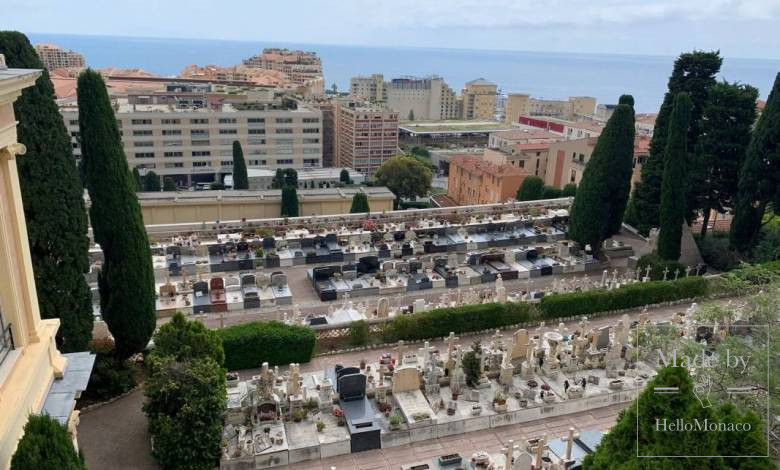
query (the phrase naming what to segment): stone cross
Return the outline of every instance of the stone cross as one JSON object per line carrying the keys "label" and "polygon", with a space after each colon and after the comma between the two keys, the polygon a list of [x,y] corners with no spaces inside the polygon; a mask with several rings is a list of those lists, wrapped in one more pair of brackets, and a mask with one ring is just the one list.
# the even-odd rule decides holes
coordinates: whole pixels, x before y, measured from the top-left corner
{"label": "stone cross", "polygon": [[570,427],[568,432],[568,436],[566,446],[565,457],[565,461],[567,461],[571,460],[571,455],[573,443],[574,435],[574,428]]}
{"label": "stone cross", "polygon": [[431,346],[430,345],[428,341],[425,341],[423,347],[418,349],[420,353],[423,358],[424,364],[427,364],[429,361],[435,348]]}
{"label": "stone cross", "polygon": [[679,276],[680,272],[680,270],[678,267],[675,271],[674,276],[674,280],[677,280]]}
{"label": "stone cross", "polygon": [[542,462],[543,464],[542,456],[543,452],[547,446],[547,436],[545,435],[544,437],[538,440],[536,450],[536,455],[534,469],[542,469]]}
{"label": "stone cross", "polygon": [[504,468],[507,470],[512,470],[513,452],[517,446],[514,446],[514,441],[511,439],[509,439],[506,447],[502,450],[505,456],[505,463]]}
{"label": "stone cross", "polygon": [[691,266],[687,266],[685,270],[686,276],[687,278],[690,274],[691,269],[692,270]]}
{"label": "stone cross", "polygon": [[447,340],[448,348],[448,359],[452,358],[454,343],[459,340],[459,338],[455,336],[454,332],[450,332],[449,335],[446,340]]}
{"label": "stone cross", "polygon": [[606,285],[606,281],[608,273],[608,270],[604,269],[602,274],[601,285],[602,287]]}
{"label": "stone cross", "polygon": [[645,270],[645,279],[649,280],[650,272],[652,268],[650,265],[648,265]]}
{"label": "stone cross", "polygon": [[664,268],[663,273],[663,280],[666,281],[667,279],[668,274],[669,270],[668,266]]}
{"label": "stone cross", "polygon": [[617,283],[617,276],[618,272],[616,268],[614,268],[612,274],[612,283],[615,284]]}

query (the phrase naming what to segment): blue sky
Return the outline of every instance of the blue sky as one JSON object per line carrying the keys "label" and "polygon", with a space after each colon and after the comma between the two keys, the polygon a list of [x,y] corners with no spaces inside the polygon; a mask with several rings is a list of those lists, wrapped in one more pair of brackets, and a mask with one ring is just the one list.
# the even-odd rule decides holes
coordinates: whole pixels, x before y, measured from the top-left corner
{"label": "blue sky", "polygon": [[347,44],[375,46],[405,46],[576,52],[595,52],[672,55],[691,49],[719,49],[727,57],[780,59],[780,36],[776,33],[780,18],[780,0],[373,0],[233,0],[227,3],[208,0],[190,0],[186,2],[137,0],[3,0],[1,27],[31,33],[89,34],[147,37],[248,40],[303,43]]}

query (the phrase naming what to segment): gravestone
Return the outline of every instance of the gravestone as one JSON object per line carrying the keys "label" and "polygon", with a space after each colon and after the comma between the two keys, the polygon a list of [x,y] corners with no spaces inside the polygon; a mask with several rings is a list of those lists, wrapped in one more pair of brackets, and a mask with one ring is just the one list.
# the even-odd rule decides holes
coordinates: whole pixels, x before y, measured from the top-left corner
{"label": "gravestone", "polygon": [[339,398],[343,401],[348,402],[346,401],[362,400],[365,396],[366,384],[367,380],[365,375],[361,373],[353,373],[349,374],[344,374],[338,377],[338,388]]}
{"label": "gravestone", "polygon": [[609,326],[605,326],[600,328],[597,332],[594,342],[594,347],[599,350],[604,349],[609,347],[610,341],[609,336],[610,328]]}

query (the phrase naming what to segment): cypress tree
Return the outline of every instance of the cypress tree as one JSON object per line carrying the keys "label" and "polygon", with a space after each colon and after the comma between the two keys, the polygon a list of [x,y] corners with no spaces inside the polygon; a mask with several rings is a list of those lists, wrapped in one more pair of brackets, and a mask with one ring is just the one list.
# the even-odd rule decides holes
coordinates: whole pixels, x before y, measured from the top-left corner
{"label": "cypress tree", "polygon": [[163,190],[167,192],[177,191],[178,188],[176,182],[170,177],[165,177],[163,181]]}
{"label": "cypress tree", "polygon": [[561,198],[562,190],[553,186],[544,186],[543,188],[542,199],[550,199]]}
{"label": "cypress tree", "polygon": [[739,177],[737,202],[735,209],[735,215],[731,225],[730,240],[731,245],[741,252],[745,252],[755,246],[759,237],[764,216],[768,204],[772,203],[776,212],[780,212],[780,73],[778,73],[766,104],[754,130]]}
{"label": "cypress tree", "polygon": [[65,427],[47,415],[31,415],[24,427],[24,433],[11,460],[10,470],[87,470],[82,456],[75,449],[72,440]]}
{"label": "cypress tree", "polygon": [[348,170],[346,169],[342,169],[340,173],[340,175],[339,179],[341,183],[345,184],[345,185],[350,183],[350,179]]}
{"label": "cypress tree", "polygon": [[24,89],[13,107],[18,120],[17,139],[28,148],[25,156],[16,159],[40,311],[42,318],[61,318],[61,324],[57,336],[60,349],[66,352],[86,350],[91,337],[93,319],[90,289],[84,277],[89,268],[87,229],[88,225],[81,182],[68,133],[55,102],[54,89],[47,70],[43,68],[37,53],[24,35],[17,32],[0,32],[0,52],[5,55],[8,66],[14,68],[43,69],[34,86]]}
{"label": "cypress tree", "polygon": [[517,201],[529,201],[538,200],[542,198],[544,187],[543,181],[541,178],[534,176],[527,176],[523,181],[518,189],[516,197]]}
{"label": "cypress tree", "polygon": [[576,195],[577,191],[577,184],[573,183],[569,183],[564,186],[564,187],[561,193],[561,197],[572,197]]}
{"label": "cypress tree", "polygon": [[143,188],[145,192],[161,192],[160,177],[153,171],[149,170],[143,177]]}
{"label": "cypress tree", "polygon": [[297,189],[293,186],[286,186],[282,189],[281,212],[281,217],[298,217],[299,213],[299,204],[297,194]]}
{"label": "cypress tree", "polygon": [[634,110],[629,104],[625,103],[616,107],[600,136],[585,169],[571,209],[569,236],[584,246],[588,243],[595,254],[599,253],[603,241],[619,232],[629,195],[633,156],[634,134]]}
{"label": "cypress tree", "polygon": [[665,156],[664,170],[662,184],[660,214],[660,231],[657,252],[661,258],[672,261],[677,261],[680,256],[682,225],[685,221],[686,169],[687,145],[687,134],[690,121],[692,104],[689,96],[685,93],[681,93],[675,98],[674,105],[670,119]]}
{"label": "cypress tree", "polygon": [[353,197],[351,206],[350,213],[363,213],[370,212],[369,202],[366,194],[362,192],[357,192]]}
{"label": "cypress tree", "polygon": [[284,172],[281,168],[277,168],[275,174],[275,175],[272,180],[272,189],[281,189],[284,185],[284,178],[285,180]]}
{"label": "cypress tree", "polygon": [[715,76],[719,72],[722,61],[718,51],[709,52],[695,51],[682,54],[675,60],[673,71],[669,79],[668,88],[656,119],[649,156],[642,166],[640,182],[636,184],[629,206],[628,221],[644,234],[649,233],[650,228],[659,226],[659,210],[662,178],[664,171],[664,153],[671,114],[676,93],[687,92],[692,102],[691,123],[688,133],[688,148],[694,150],[700,131],[700,118],[707,99],[709,87],[715,84]]}
{"label": "cypress tree", "polygon": [[248,189],[248,180],[246,164],[240,142],[236,140],[233,144],[233,190],[243,190]]}
{"label": "cypress tree", "polygon": [[696,152],[697,163],[694,167],[696,171],[689,188],[696,207],[700,207],[703,214],[702,237],[706,234],[711,210],[722,212],[733,206],[737,192],[739,175],[751,137],[752,127],[756,119],[756,100],[758,96],[758,90],[752,86],[725,82],[714,84],[710,89],[710,95],[702,117],[702,132]]}
{"label": "cypress tree", "polygon": [[114,113],[101,74],[87,68],[78,78],[79,121],[85,174],[91,202],[90,215],[95,241],[100,244],[104,254],[104,263],[98,279],[102,315],[115,339],[117,352],[121,358],[144,350],[155,328],[155,290],[150,248],[137,198],[133,188],[132,175],[128,167]]}

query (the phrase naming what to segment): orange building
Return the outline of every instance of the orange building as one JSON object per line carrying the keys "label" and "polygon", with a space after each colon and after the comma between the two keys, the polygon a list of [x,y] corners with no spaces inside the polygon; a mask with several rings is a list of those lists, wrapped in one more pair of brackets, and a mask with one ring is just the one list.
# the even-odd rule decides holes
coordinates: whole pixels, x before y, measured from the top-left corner
{"label": "orange building", "polygon": [[502,202],[515,197],[517,190],[526,176],[530,174],[526,170],[510,164],[494,164],[479,157],[468,155],[460,155],[450,158],[448,186],[448,196],[461,205],[489,204]]}

